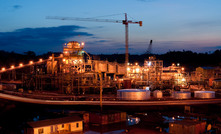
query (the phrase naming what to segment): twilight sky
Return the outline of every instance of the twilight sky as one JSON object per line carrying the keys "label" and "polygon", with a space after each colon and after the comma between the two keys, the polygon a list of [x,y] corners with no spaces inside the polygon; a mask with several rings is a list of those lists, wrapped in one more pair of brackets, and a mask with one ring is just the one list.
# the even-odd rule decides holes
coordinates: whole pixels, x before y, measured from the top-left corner
{"label": "twilight sky", "polygon": [[125,53],[125,26],[119,23],[97,22],[66,20],[45,19],[48,16],[74,17],[87,18],[124,20],[124,13],[128,13],[128,19],[135,21],[143,21],[143,27],[136,24],[129,24],[129,52],[133,54],[142,54],[147,50],[150,40],[153,39],[153,53],[163,53],[175,50],[190,50],[196,52],[212,52],[217,49],[221,49],[221,0],[0,0],[0,50],[11,51],[22,53],[26,51],[33,51],[39,54],[45,53],[49,51],[58,52],[62,52],[62,44],[72,41],[85,41],[85,51],[95,54],[100,54]]}

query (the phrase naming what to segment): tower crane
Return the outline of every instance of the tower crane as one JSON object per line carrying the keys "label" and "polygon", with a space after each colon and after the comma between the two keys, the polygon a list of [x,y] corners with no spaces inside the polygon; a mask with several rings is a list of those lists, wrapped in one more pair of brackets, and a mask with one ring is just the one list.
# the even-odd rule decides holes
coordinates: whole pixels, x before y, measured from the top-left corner
{"label": "tower crane", "polygon": [[142,21],[136,21],[128,20],[127,13],[125,13],[125,19],[123,20],[118,20],[106,19],[102,19],[88,18],[84,18],[68,17],[54,17],[50,16],[45,18],[49,19],[53,19],[66,20],[84,21],[100,22],[106,22],[119,23],[123,23],[121,24],[125,25],[125,57],[126,73],[127,76],[127,67],[129,60],[128,42],[129,38],[128,40],[128,25],[131,24],[139,24],[139,26],[142,26]]}
{"label": "tower crane", "polygon": [[150,42],[148,48],[146,52],[146,54],[152,54],[152,46],[153,40],[150,40]]}

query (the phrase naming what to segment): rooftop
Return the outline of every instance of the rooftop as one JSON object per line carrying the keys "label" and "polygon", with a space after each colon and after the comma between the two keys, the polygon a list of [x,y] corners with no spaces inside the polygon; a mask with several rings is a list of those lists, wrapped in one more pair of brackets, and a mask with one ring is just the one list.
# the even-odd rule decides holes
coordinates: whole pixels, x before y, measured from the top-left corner
{"label": "rooftop", "polygon": [[67,117],[59,118],[51,119],[36,121],[26,123],[33,128],[35,128],[40,127],[53,125],[66,123],[78,121],[82,121],[82,119],[78,116],[71,116]]}

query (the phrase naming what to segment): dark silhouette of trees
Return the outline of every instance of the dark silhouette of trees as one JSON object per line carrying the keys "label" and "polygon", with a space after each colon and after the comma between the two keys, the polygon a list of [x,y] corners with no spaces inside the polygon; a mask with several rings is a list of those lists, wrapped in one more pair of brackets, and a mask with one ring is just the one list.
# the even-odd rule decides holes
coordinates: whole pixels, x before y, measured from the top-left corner
{"label": "dark silhouette of trees", "polygon": [[[221,49],[217,50],[212,53],[198,53],[190,51],[170,51],[164,54],[155,54],[156,58],[162,60],[163,60],[164,67],[165,66],[169,66],[173,63],[180,63],[180,65],[186,67],[184,68],[189,69],[186,71],[191,71],[195,70],[196,67],[203,66],[221,66]],[[52,51],[42,55],[36,55],[35,52],[31,51],[24,52],[24,54],[20,54],[13,52],[8,52],[0,50],[0,67],[9,67],[12,65],[18,65],[20,62],[27,63],[31,60],[38,60],[39,58],[43,58],[45,59],[52,55]],[[115,61],[120,63],[124,63],[125,61],[125,55],[123,54],[113,54],[109,55],[105,54],[96,55],[90,54],[93,59],[106,60],[113,62]],[[137,62],[140,64],[138,65],[143,65],[145,59],[148,59],[148,57],[154,54],[143,54],[139,55],[129,55],[129,59],[131,63]],[[59,52],[55,53],[54,52],[55,56],[59,56]]]}

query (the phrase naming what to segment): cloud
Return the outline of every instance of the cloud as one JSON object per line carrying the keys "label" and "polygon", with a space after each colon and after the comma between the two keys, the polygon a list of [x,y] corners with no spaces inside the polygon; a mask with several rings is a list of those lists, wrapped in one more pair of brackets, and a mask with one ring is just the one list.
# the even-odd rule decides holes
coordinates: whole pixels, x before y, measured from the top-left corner
{"label": "cloud", "polygon": [[213,26],[211,27],[216,26],[221,26],[221,20],[207,20],[203,21],[197,21],[186,24],[191,27],[201,27],[201,26],[205,27],[205,26],[209,27]]}
{"label": "cloud", "polygon": [[78,30],[85,29],[85,27],[82,27],[74,25],[70,25],[68,26],[51,27],[33,28],[28,28],[18,29],[14,31],[10,32],[0,32],[0,49],[1,49],[9,51],[27,51],[31,50],[36,52],[38,53],[42,53],[50,51],[60,51],[63,49],[58,50],[56,49],[61,48],[62,48],[62,44],[67,42],[67,39],[71,37],[82,36],[92,36],[94,35],[86,32],[81,32]]}
{"label": "cloud", "polygon": [[16,10],[22,8],[22,6],[20,5],[14,5],[13,8],[14,9]]}

